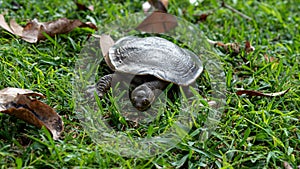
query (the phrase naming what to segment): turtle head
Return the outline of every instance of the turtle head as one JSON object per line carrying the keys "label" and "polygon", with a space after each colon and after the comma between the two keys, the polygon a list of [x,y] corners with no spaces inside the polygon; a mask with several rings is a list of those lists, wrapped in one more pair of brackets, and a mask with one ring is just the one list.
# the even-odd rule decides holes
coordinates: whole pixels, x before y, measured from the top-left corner
{"label": "turtle head", "polygon": [[132,91],[131,96],[131,101],[135,108],[136,107],[138,110],[143,111],[144,111],[151,107],[151,105],[155,99],[155,95],[153,91],[145,84],[144,84],[137,87]]}

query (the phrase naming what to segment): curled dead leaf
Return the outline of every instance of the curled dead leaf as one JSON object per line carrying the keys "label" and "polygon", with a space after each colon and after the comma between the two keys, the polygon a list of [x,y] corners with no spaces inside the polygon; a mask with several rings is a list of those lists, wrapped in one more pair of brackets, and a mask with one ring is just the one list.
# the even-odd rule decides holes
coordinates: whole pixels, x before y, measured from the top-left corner
{"label": "curled dead leaf", "polygon": [[5,20],[4,15],[0,14],[0,26],[7,31],[13,34],[14,34],[13,30],[11,29]]}
{"label": "curled dead leaf", "polygon": [[78,10],[87,11],[94,11],[94,6],[93,5],[87,6],[83,4],[76,1],[75,3],[77,7]]}
{"label": "curled dead leaf", "polygon": [[[194,20],[193,22],[196,23],[203,22],[207,20],[207,17],[215,13],[215,10],[209,10],[207,11],[202,11],[201,13],[197,13],[192,15]],[[183,15],[188,16],[186,17],[190,17],[187,15],[189,15],[187,11],[185,10],[183,10]]]}
{"label": "curled dead leaf", "polygon": [[169,31],[174,28],[178,25],[176,17],[170,14],[156,11],[155,11],[149,15],[142,23],[137,26],[136,30],[137,30],[150,33],[164,33]]}
{"label": "curled dead leaf", "polygon": [[251,96],[262,96],[269,97],[282,96],[287,93],[290,89],[285,90],[280,92],[270,93],[265,93],[257,91],[251,90],[239,90],[235,93],[238,95],[242,95],[245,94]]}
{"label": "curled dead leaf", "polygon": [[48,105],[38,100],[37,101],[37,97],[45,98],[45,96],[39,93],[37,93],[27,89],[11,88],[6,88],[0,91],[0,112],[16,117],[36,126],[36,127],[40,128],[44,126],[52,133],[53,139],[57,140],[62,132],[64,128],[63,126],[63,122],[60,116]]}
{"label": "curled dead leaf", "polygon": [[16,23],[17,22],[13,19],[11,20],[10,21],[10,27],[15,35],[22,36],[23,27]]}
{"label": "curled dead leaf", "polygon": [[73,30],[74,28],[79,27],[89,27],[89,28],[97,30],[97,26],[89,22],[85,23],[80,21],[81,20],[70,20],[66,18],[61,18],[57,20],[48,22],[40,22],[36,19],[33,20],[29,22],[23,27],[19,25],[13,20],[10,21],[10,27],[6,22],[4,16],[0,14],[0,26],[9,32],[15,35],[19,36],[24,40],[31,43],[35,43],[41,40],[45,40],[46,38],[44,35],[44,33],[48,34],[51,38],[58,34],[64,34],[69,32]]}
{"label": "curled dead leaf", "polygon": [[201,22],[206,21],[207,17],[212,13],[202,13],[204,14],[193,15],[194,19],[195,17],[196,22]]}
{"label": "curled dead leaf", "polygon": [[103,56],[107,56],[106,55],[111,47],[114,45],[114,40],[108,35],[103,34],[103,35],[100,36],[100,46]]}
{"label": "curled dead leaf", "polygon": [[246,40],[245,47],[245,51],[248,55],[251,51],[252,53],[255,49],[248,40],[247,42]]}
{"label": "curled dead leaf", "polygon": [[44,95],[40,93],[34,92],[31,90],[26,89],[12,88],[9,87],[1,90],[0,91],[0,111],[6,110],[7,108],[5,106],[14,101],[18,94],[28,95],[29,96],[34,97],[38,97],[45,98],[45,96]]}
{"label": "curled dead leaf", "polygon": [[148,1],[151,5],[151,6],[155,7],[158,11],[162,12],[167,13],[168,1],[169,0],[148,0]]}

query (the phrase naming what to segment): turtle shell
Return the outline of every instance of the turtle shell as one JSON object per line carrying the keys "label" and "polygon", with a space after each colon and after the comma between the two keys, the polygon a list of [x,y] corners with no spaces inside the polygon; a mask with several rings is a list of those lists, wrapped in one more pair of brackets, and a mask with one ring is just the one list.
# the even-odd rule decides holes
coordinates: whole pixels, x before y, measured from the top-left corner
{"label": "turtle shell", "polygon": [[201,73],[203,69],[202,63],[197,55],[190,51],[186,49],[181,48],[173,43],[165,39],[157,37],[146,37],[142,38],[133,36],[128,36],[118,40],[109,50],[108,55],[106,61],[112,70],[119,72],[128,73],[136,75],[152,75],[162,80],[174,83],[182,86],[186,86],[194,82]]}

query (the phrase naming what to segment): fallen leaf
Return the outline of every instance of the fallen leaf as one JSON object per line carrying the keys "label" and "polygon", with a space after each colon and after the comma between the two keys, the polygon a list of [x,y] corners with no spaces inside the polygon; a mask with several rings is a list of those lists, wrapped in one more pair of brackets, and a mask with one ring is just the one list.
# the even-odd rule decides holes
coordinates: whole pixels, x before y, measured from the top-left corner
{"label": "fallen leaf", "polygon": [[34,92],[31,90],[26,89],[12,88],[9,87],[1,90],[0,91],[0,111],[6,110],[5,104],[6,105],[10,104],[9,103],[14,101],[18,94],[29,95],[33,96],[34,97],[38,97],[45,98],[45,96],[44,95],[40,93]]}
{"label": "fallen leaf", "polygon": [[58,34],[64,34],[69,32],[73,30],[74,28],[79,27],[88,27],[97,30],[97,27],[93,24],[89,22],[85,23],[84,23],[79,20],[70,20],[66,18],[62,18],[54,21],[46,22],[40,22],[36,19],[33,20],[29,22],[23,27],[19,25],[13,20],[10,21],[10,25],[9,27],[5,20],[4,16],[0,14],[0,26],[9,32],[15,35],[19,36],[24,40],[31,43],[35,43],[41,40],[45,40],[46,38],[43,33],[44,33],[48,34],[51,38]]}
{"label": "fallen leaf", "polygon": [[204,14],[194,15],[193,16],[196,20],[196,22],[201,22],[206,21],[207,17],[211,14],[209,13],[202,13]]}
{"label": "fallen leaf", "polygon": [[288,92],[290,90],[288,89],[280,92],[270,93],[265,93],[257,91],[249,90],[239,90],[235,93],[238,95],[242,95],[245,94],[251,96],[264,96],[269,97],[282,96]]}
{"label": "fallen leaf", "polygon": [[94,6],[93,5],[87,6],[76,1],[75,3],[77,7],[78,10],[87,11],[94,11]]}
{"label": "fallen leaf", "polygon": [[100,46],[103,56],[107,56],[106,55],[111,47],[114,45],[114,42],[112,38],[108,35],[103,34],[103,35],[100,36]]}
{"label": "fallen leaf", "polygon": [[37,93],[27,89],[11,88],[6,88],[0,91],[0,112],[16,117],[36,126],[36,127],[40,128],[44,126],[50,131],[52,135],[54,140],[58,139],[63,130],[63,122],[60,116],[55,112],[53,108],[35,98],[39,97],[44,98],[45,96],[40,93]]}
{"label": "fallen leaf", "polygon": [[22,36],[23,27],[16,23],[17,22],[13,19],[11,20],[10,21],[10,27],[14,34],[20,36]]}
{"label": "fallen leaf", "polygon": [[13,34],[14,34],[14,33],[9,26],[5,20],[4,16],[1,14],[0,15],[0,26],[7,31]]}
{"label": "fallen leaf", "polygon": [[150,33],[165,33],[176,27],[178,25],[176,17],[170,14],[156,11],[155,11],[149,15],[142,23],[137,26],[136,30],[137,30]]}
{"label": "fallen leaf", "polygon": [[245,51],[248,55],[251,51],[252,53],[255,49],[250,43],[249,41],[246,41],[245,46]]}
{"label": "fallen leaf", "polygon": [[168,1],[169,0],[148,0],[149,3],[159,11],[162,12],[167,13]]}

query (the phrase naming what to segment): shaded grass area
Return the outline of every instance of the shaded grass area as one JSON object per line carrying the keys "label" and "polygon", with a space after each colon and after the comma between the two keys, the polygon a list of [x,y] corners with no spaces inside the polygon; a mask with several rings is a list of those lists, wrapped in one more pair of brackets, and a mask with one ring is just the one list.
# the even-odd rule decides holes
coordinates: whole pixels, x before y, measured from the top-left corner
{"label": "shaded grass area", "polygon": [[[173,149],[163,154],[146,159],[139,159],[127,158],[105,152],[96,144],[82,128],[73,111],[75,105],[72,95],[72,82],[74,78],[74,68],[76,60],[87,39],[87,35],[94,32],[88,29],[76,29],[67,35],[60,35],[50,40],[36,44],[29,44],[0,29],[0,88],[11,87],[27,88],[43,93],[47,96],[45,102],[56,109],[63,118],[65,125],[65,131],[62,141],[53,141],[47,130],[38,130],[34,127],[12,117],[0,113],[0,167],[5,168],[13,167],[60,168],[64,167],[109,168],[153,168],[157,167],[170,168],[174,167],[193,168],[282,168],[284,160],[295,168],[300,164],[300,133],[299,129],[300,107],[300,70],[299,66],[300,54],[299,4],[294,1],[285,1],[279,2],[239,1],[229,4],[252,18],[252,21],[248,21],[236,14],[225,8],[220,8],[220,1],[202,2],[199,6],[191,5],[187,2],[171,0],[169,4],[169,12],[195,23],[209,39],[225,42],[238,42],[242,47],[247,39],[257,50],[249,54],[242,53],[236,56],[219,52],[226,72],[227,96],[227,107],[216,130],[212,134],[210,138],[204,142],[199,140],[200,130],[196,128]],[[76,5],[71,1],[53,1],[49,2],[31,1],[20,3],[21,8],[16,10],[10,1],[0,2],[0,8],[6,15],[6,19],[13,18],[19,23],[25,24],[27,20],[37,18],[41,21],[47,21],[64,17],[94,22],[99,26],[110,22],[117,16],[124,16],[130,13],[141,11],[141,2],[137,1],[102,1],[84,2],[95,6],[95,11],[76,11]],[[271,93],[291,88],[285,96],[271,98],[261,97],[237,96],[235,93],[237,87],[252,90],[258,90]],[[207,13],[213,11],[204,22],[197,22],[193,15]],[[268,62],[264,57],[274,58],[274,62]]]}

